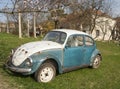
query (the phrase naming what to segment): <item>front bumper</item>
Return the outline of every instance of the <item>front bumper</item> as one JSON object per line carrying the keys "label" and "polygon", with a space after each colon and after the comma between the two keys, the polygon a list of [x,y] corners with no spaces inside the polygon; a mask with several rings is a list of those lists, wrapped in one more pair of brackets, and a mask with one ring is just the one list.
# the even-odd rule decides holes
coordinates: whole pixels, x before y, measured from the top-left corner
{"label": "front bumper", "polygon": [[6,68],[7,68],[12,71],[14,72],[23,73],[29,73],[31,70],[31,68],[19,68],[7,65],[8,64],[5,64]]}

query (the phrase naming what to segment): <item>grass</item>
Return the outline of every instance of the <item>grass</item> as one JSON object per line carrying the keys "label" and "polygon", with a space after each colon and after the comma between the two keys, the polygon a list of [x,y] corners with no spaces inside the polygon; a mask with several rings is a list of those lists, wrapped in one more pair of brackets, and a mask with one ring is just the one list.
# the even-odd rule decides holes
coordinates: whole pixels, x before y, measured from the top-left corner
{"label": "grass", "polygon": [[3,81],[8,84],[9,84],[9,89],[14,89],[12,88],[19,89],[119,89],[120,87],[120,46],[118,46],[115,44],[111,42],[112,43],[102,42],[97,42],[98,49],[100,50],[102,54],[103,60],[100,67],[98,69],[94,69],[86,68],[74,71],[56,76],[54,80],[49,83],[43,84],[45,83],[37,83],[34,79],[33,75],[31,76],[25,76],[14,74],[8,71],[3,68],[2,63],[4,63],[9,55],[11,49],[16,47],[27,42],[33,41],[40,40],[40,38],[36,39],[32,38],[27,38],[19,39],[17,36],[9,34],[1,33],[0,34],[0,64],[1,62],[0,69],[0,75],[2,76],[2,82],[1,79],[0,78],[0,83],[3,82]]}

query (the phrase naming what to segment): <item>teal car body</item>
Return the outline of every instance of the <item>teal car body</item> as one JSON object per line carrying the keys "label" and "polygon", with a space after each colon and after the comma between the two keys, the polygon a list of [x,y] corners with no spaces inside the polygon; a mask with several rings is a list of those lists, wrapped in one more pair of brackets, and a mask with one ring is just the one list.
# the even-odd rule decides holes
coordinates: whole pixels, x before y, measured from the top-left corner
{"label": "teal car body", "polygon": [[[47,61],[49,61],[54,62],[56,71],[59,73],[62,73],[85,67],[92,66],[93,66],[93,63],[96,56],[99,55],[101,59],[101,56],[100,51],[96,48],[96,44],[93,38],[89,35],[85,33],[74,30],[59,29],[55,30],[54,30],[48,33],[42,41],[38,42],[31,42],[23,45],[18,48],[17,50],[13,51],[12,50],[12,54],[9,60],[6,64],[7,68],[8,68],[12,71],[20,73],[24,75],[29,75],[35,73],[41,66],[43,64]],[[58,40],[56,36],[60,36]]]}

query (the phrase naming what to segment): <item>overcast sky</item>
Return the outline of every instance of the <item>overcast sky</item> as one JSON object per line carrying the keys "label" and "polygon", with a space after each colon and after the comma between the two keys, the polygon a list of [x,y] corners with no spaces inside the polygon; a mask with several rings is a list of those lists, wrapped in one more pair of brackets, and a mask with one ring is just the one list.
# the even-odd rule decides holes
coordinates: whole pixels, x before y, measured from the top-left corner
{"label": "overcast sky", "polygon": [[113,2],[112,5],[112,12],[114,13],[111,13],[115,16],[120,16],[120,0],[110,0]]}
{"label": "overcast sky", "polygon": [[[112,11],[112,16],[117,17],[115,16],[120,16],[120,0],[108,0],[112,2],[111,5],[112,9],[111,13]],[[6,6],[7,5],[9,7],[11,7],[12,3],[10,1],[12,0],[0,0],[0,9]],[[4,15],[0,13],[0,22],[3,21],[5,21],[5,17],[2,16]]]}

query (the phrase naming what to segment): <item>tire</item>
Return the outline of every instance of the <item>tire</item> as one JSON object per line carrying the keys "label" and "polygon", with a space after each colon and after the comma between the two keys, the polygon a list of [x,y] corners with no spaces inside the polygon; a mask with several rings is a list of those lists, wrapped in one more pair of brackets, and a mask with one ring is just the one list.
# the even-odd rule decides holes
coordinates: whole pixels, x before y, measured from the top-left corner
{"label": "tire", "polygon": [[52,64],[54,63],[49,62],[45,62],[47,63],[42,64],[38,70],[37,70],[35,74],[35,80],[36,78],[37,82],[41,82],[45,83],[49,82],[54,79],[54,78],[56,74],[56,70],[54,65]]}
{"label": "tire", "polygon": [[95,57],[92,64],[92,68],[96,69],[97,68],[100,66],[101,59],[100,55],[99,55],[95,56]]}

